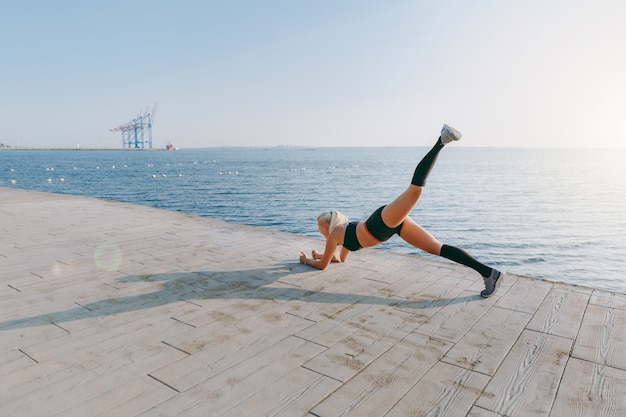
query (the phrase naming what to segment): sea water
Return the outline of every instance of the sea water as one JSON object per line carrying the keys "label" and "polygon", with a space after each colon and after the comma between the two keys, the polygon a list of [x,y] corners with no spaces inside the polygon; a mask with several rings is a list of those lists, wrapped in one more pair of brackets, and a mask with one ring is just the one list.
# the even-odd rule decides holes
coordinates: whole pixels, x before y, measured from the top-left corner
{"label": "sea water", "polygon": [[[274,147],[270,148],[212,148],[172,151],[124,150],[96,151],[81,150],[53,151],[0,151],[0,186],[102,198],[134,203],[292,233],[320,237],[314,217],[322,211],[340,210],[352,220],[365,219],[378,207],[391,201],[408,186],[415,166],[429,148],[311,148]],[[420,200],[410,216],[442,242],[463,248],[484,263],[517,274],[626,293],[626,150],[555,150],[472,148],[448,146],[441,153]],[[430,256],[407,244],[397,236],[377,248],[401,253]]]}

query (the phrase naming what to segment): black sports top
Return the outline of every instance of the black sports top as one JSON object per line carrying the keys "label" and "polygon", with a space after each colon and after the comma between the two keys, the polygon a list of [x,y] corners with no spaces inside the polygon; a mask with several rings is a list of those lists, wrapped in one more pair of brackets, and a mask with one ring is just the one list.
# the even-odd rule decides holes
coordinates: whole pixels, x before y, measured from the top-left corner
{"label": "black sports top", "polygon": [[[385,206],[379,208],[369,217],[365,223],[365,228],[370,234],[374,238],[381,242],[387,241],[391,237],[396,234],[400,234],[403,224],[403,223],[393,228],[386,226],[382,218],[382,212]],[[362,246],[358,240],[356,233],[356,229],[358,222],[349,222],[346,228],[343,247],[351,251],[361,250]]]}
{"label": "black sports top", "polygon": [[343,247],[351,251],[356,251],[362,248],[362,247],[357,238],[356,231],[356,227],[359,222],[351,222],[347,224],[345,232],[344,239]]}

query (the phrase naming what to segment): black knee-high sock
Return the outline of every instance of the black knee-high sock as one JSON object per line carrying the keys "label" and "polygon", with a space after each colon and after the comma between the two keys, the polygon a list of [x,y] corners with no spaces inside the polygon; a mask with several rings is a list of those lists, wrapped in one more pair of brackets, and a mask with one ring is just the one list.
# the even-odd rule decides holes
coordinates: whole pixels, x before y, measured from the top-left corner
{"label": "black knee-high sock", "polygon": [[475,259],[470,255],[462,249],[444,244],[441,249],[440,255],[448,259],[458,263],[462,264],[471,268],[475,270],[485,278],[489,277],[493,269],[481,263]]}
{"label": "black knee-high sock", "polygon": [[440,151],[444,146],[441,141],[442,140],[437,140],[437,142],[431,150],[424,156],[415,169],[411,184],[419,186],[424,186],[427,178],[433,167],[437,159],[438,155]]}

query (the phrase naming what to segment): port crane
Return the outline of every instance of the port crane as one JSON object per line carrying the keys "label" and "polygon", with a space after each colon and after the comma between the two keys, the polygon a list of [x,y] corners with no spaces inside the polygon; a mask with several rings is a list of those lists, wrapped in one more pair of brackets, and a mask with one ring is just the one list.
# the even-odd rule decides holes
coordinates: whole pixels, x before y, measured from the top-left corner
{"label": "port crane", "polygon": [[154,123],[155,115],[158,103],[155,102],[154,106],[151,112],[149,110],[149,105],[143,113],[140,108],[138,115],[130,121],[120,126],[110,129],[111,132],[120,131],[122,134],[122,144],[123,148],[133,148],[137,149],[147,147],[152,149],[152,126]]}

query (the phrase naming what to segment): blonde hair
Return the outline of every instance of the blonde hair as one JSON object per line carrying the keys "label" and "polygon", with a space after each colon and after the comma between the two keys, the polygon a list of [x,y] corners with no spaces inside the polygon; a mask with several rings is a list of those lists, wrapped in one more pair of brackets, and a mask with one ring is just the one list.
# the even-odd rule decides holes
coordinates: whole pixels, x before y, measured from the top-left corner
{"label": "blonde hair", "polygon": [[346,224],[350,221],[345,215],[338,211],[331,211],[329,212],[325,212],[318,215],[317,220],[318,224],[329,224],[329,231],[332,231],[335,226]]}

